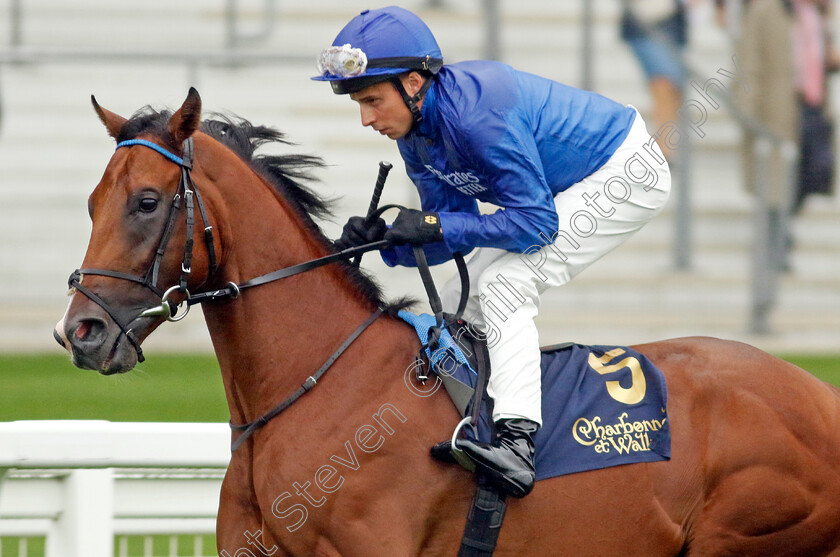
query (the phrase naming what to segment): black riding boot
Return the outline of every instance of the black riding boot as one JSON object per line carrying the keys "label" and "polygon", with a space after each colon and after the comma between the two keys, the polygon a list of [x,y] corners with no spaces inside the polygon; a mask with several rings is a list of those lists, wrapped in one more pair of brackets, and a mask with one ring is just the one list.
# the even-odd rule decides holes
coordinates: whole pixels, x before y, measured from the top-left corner
{"label": "black riding boot", "polygon": [[[519,498],[523,497],[530,493],[534,486],[535,480],[533,436],[540,427],[537,423],[523,419],[508,419],[497,422],[497,437],[494,443],[479,443],[468,440],[458,440],[457,445],[476,465],[477,471],[486,476],[489,481],[501,491],[508,495]],[[452,462],[451,455],[447,455],[451,446],[446,442],[433,447],[431,453],[436,459]]]}

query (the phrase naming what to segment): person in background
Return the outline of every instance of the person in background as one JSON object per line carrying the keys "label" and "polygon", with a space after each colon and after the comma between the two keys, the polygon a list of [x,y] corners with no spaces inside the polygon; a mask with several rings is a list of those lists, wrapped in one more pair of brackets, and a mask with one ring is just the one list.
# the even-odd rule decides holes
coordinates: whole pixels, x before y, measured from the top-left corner
{"label": "person in background", "polygon": [[[629,45],[640,64],[646,77],[653,103],[653,123],[658,127],[670,121],[677,122],[677,113],[683,102],[683,89],[686,78],[682,57],[688,40],[686,7],[683,0],[622,0],[623,6],[620,28],[622,38]],[[669,148],[666,141],[660,141],[660,146],[669,161],[673,161],[674,155]]]}
{"label": "person in background", "polygon": [[[533,489],[535,480],[533,438],[542,421],[540,346],[535,319],[543,291],[567,283],[589,265],[625,241],[664,208],[672,182],[667,162],[635,108],[492,61],[473,61],[444,64],[441,51],[430,29],[414,14],[397,6],[364,11],[350,21],[318,58],[319,75],[312,79],[329,82],[335,94],[346,94],[359,105],[362,124],[396,141],[407,172],[419,192],[422,210],[402,209],[390,228],[380,219],[369,223],[365,217],[351,217],[335,245],[338,250],[385,239],[395,246],[380,252],[387,265],[417,266],[411,245],[423,245],[430,264],[443,263],[458,253],[476,252],[467,264],[472,284],[464,318],[486,332],[492,323],[496,339],[487,342],[492,369],[487,392],[493,397],[497,438],[488,443],[464,440],[457,443],[485,477],[507,495],[523,497]],[[440,292],[445,311],[453,312],[460,296],[460,282],[456,276]],[[432,449],[432,455],[444,461],[451,457],[446,442]],[[492,203],[499,209],[490,215],[480,213],[477,201]]]}
{"label": "person in background", "polygon": [[[788,217],[797,213],[807,195],[818,192],[827,193],[832,186],[834,161],[832,117],[828,106],[827,73],[838,68],[838,55],[832,43],[827,21],[830,6],[826,0],[747,0],[742,7],[737,54],[748,88],[739,89],[737,101],[740,108],[778,138],[796,144],[799,152],[799,172],[793,184],[778,142],[772,146],[766,184],[771,233],[775,235],[777,267],[783,270],[789,269],[789,253],[793,243],[788,227]],[[744,163],[745,181],[749,191],[756,191],[756,171],[755,144],[758,138],[750,129],[744,129]]]}
{"label": "person in background", "polygon": [[835,47],[831,25],[831,4],[829,0],[796,0],[793,5],[796,16],[796,28],[794,37],[794,63],[797,75],[797,87],[800,111],[800,163],[797,188],[792,207],[793,214],[799,213],[806,198],[812,194],[827,194],[832,191],[834,179],[834,116],[829,101],[829,74],[840,70],[840,54]]}

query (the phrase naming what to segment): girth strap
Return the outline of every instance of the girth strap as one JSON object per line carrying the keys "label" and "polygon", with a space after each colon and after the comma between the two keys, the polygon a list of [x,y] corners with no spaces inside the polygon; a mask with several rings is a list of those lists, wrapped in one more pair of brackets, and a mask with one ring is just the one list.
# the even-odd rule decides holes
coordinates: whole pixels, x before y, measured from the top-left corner
{"label": "girth strap", "polygon": [[505,496],[499,493],[495,488],[479,483],[467,520],[458,557],[492,557],[496,548],[498,538],[504,518],[506,510]]}

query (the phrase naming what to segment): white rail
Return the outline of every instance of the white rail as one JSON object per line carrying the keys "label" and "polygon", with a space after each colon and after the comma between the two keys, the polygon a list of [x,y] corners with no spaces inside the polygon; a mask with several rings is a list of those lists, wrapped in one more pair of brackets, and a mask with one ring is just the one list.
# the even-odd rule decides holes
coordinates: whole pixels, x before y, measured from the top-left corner
{"label": "white rail", "polygon": [[177,535],[196,535],[195,550],[187,555],[215,554],[212,547],[202,548],[201,536],[213,534],[221,481],[230,457],[230,432],[226,424],[150,423],[115,423],[103,421],[19,421],[0,424],[0,537],[44,537],[45,557],[113,557],[116,544],[118,554],[124,554],[127,536],[146,536],[144,555],[151,555],[152,536],[170,535],[168,555],[179,556]]}

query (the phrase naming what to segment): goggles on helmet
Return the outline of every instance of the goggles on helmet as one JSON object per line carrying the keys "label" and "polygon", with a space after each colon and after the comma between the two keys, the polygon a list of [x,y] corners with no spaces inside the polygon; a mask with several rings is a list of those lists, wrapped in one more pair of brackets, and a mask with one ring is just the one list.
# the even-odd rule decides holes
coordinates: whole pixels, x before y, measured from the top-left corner
{"label": "goggles on helmet", "polygon": [[[436,74],[444,64],[442,58],[402,56],[368,59],[364,51],[358,48],[353,48],[348,44],[341,46],[332,46],[323,50],[316,61],[317,70],[320,78],[329,80],[358,77],[364,75],[368,69],[390,68],[407,71],[412,70],[426,70]],[[378,71],[377,74],[396,73],[391,71]]]}
{"label": "goggles on helmet", "polygon": [[340,77],[354,77],[364,73],[368,66],[367,56],[360,48],[352,48],[350,44],[346,44],[342,46],[332,46],[327,48],[322,51],[317,60],[317,70],[320,76],[329,74]]}

